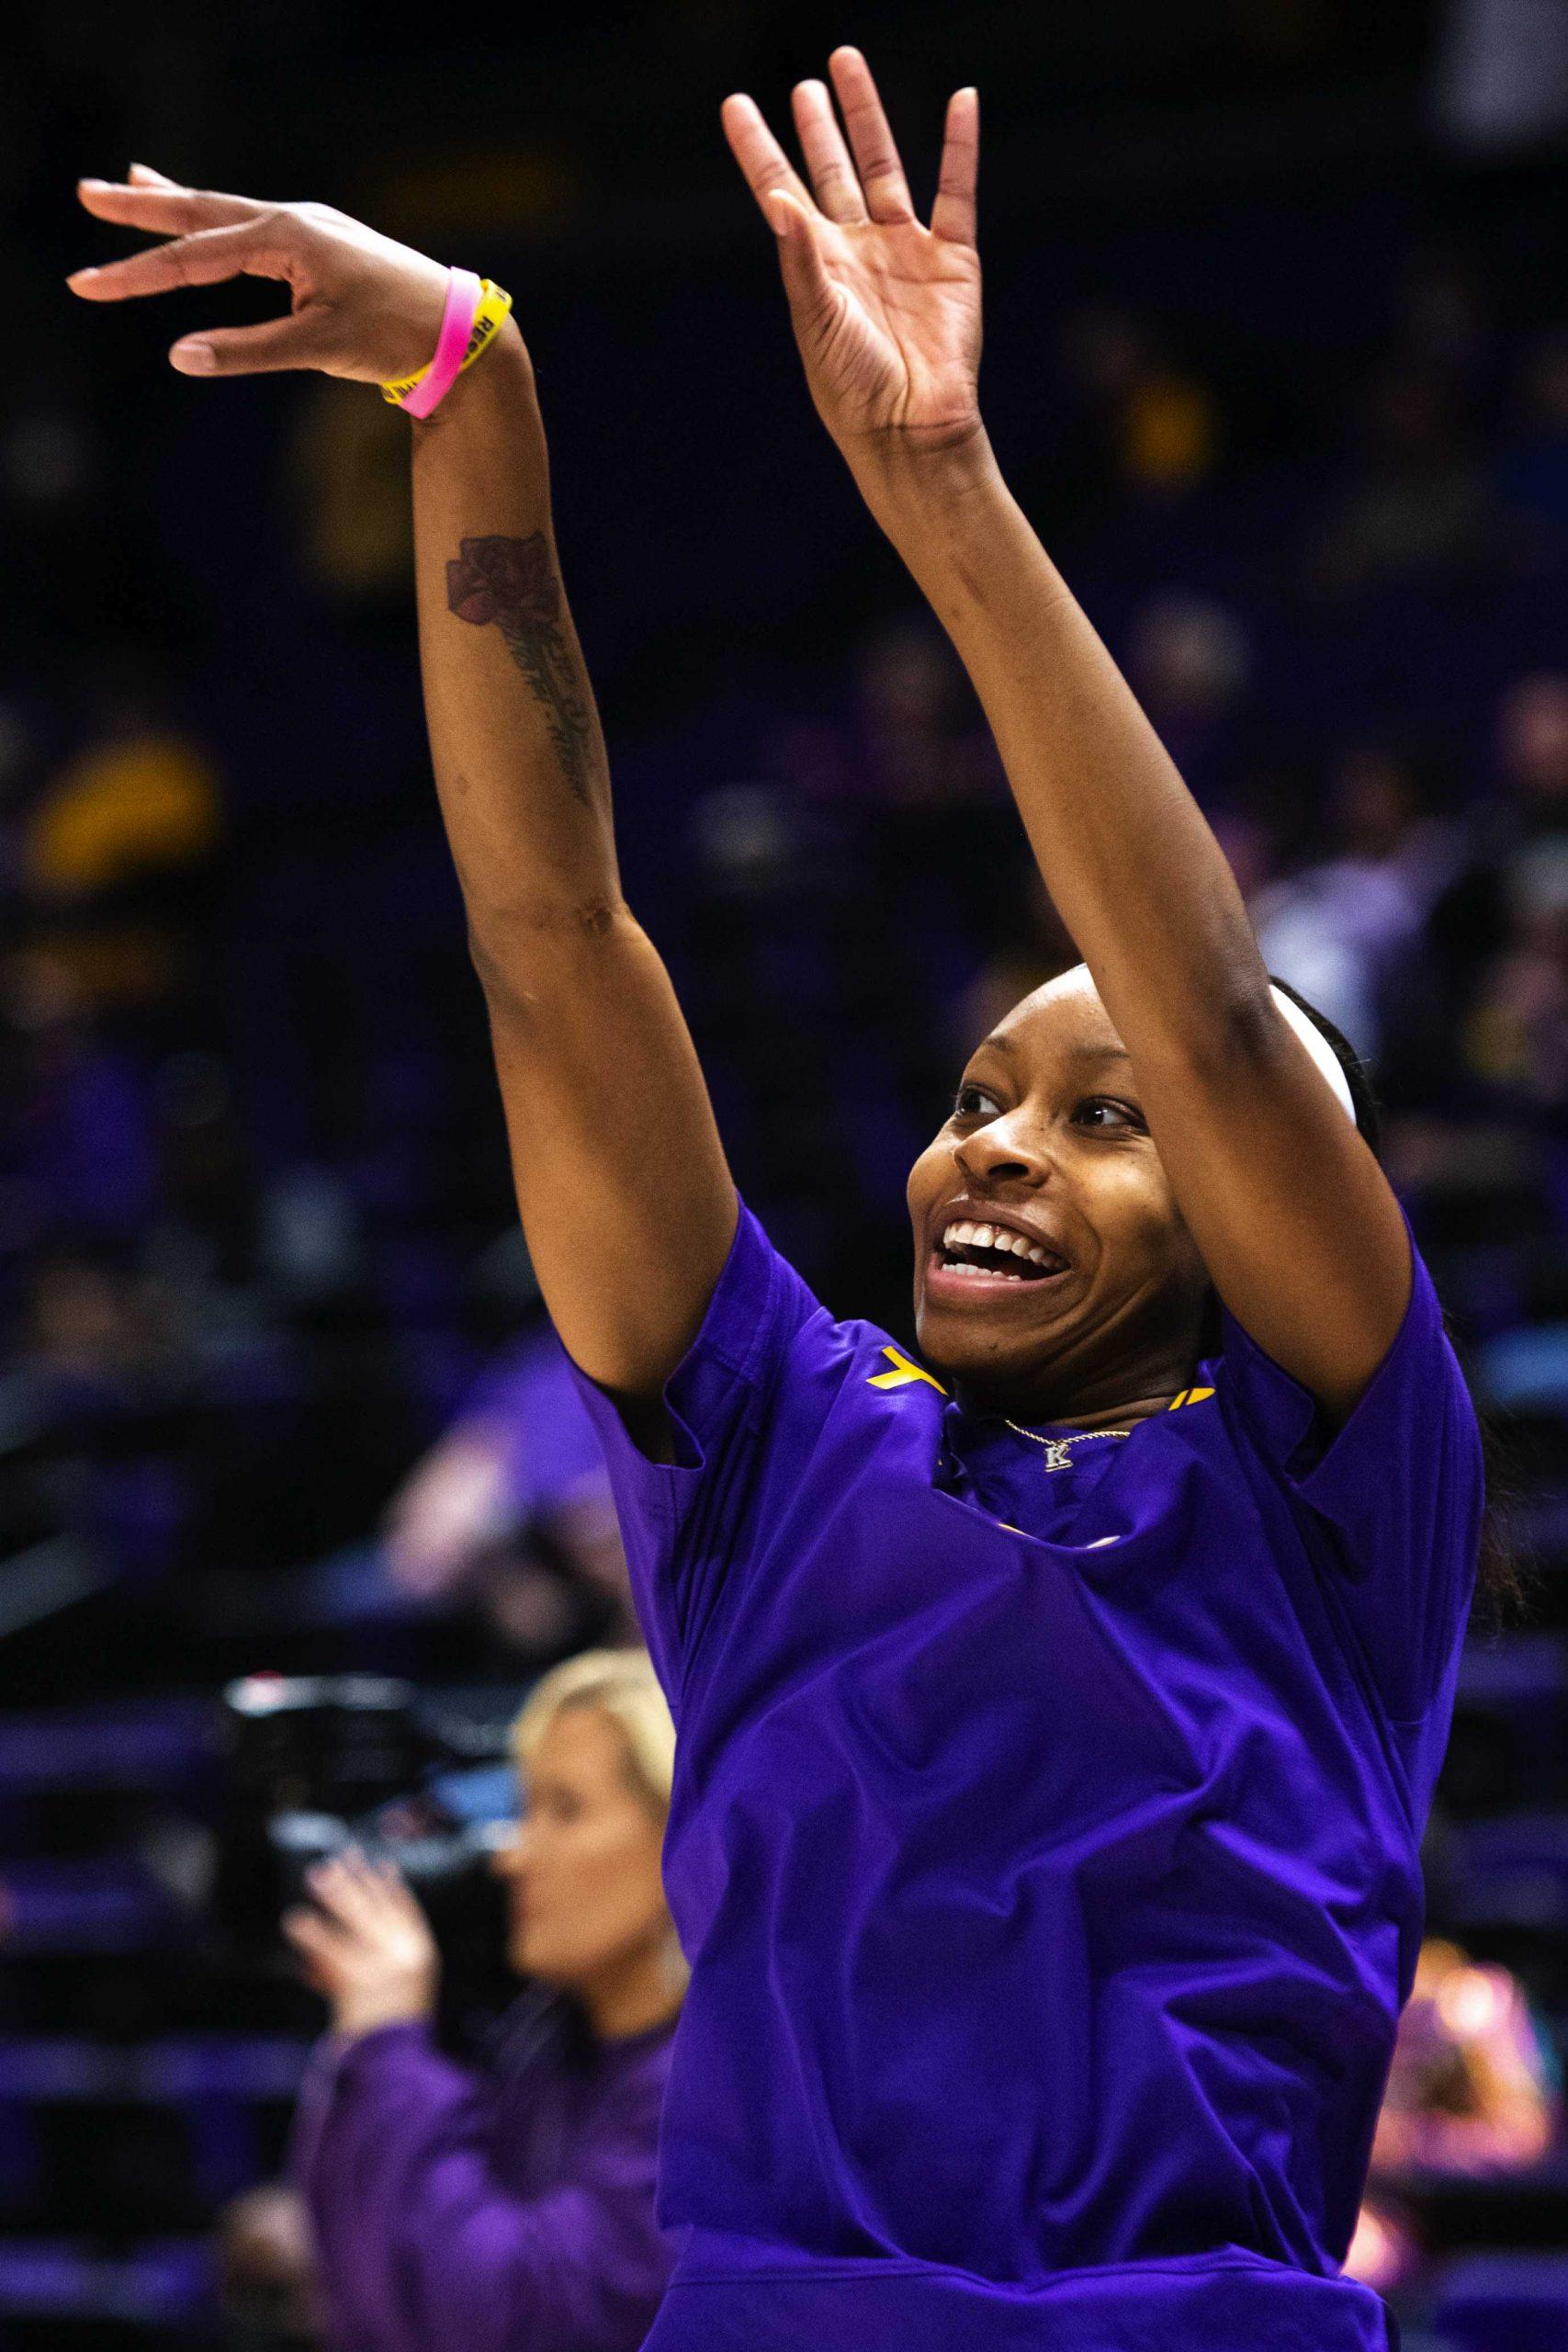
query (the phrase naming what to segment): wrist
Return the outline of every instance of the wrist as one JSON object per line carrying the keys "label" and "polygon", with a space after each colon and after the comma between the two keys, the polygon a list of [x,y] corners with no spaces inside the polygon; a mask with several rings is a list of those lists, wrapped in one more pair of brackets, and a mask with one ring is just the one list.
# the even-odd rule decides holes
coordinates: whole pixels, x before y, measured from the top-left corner
{"label": "wrist", "polygon": [[434,2002],[414,1995],[397,1996],[362,1996],[342,1998],[333,2006],[332,2030],[343,2041],[360,2041],[374,2033],[395,2027],[429,2025],[434,2013]]}
{"label": "wrist", "polygon": [[513,316],[509,314],[494,334],[489,347],[461,372],[432,415],[424,420],[414,419],[417,438],[475,413],[483,413],[498,401],[515,402],[521,393],[532,404],[536,399],[532,362]]}
{"label": "wrist", "polygon": [[959,512],[978,497],[993,494],[1002,487],[1000,473],[986,429],[979,422],[963,438],[939,446],[912,447],[892,436],[881,436],[845,452],[852,476],[877,521],[896,543]]}

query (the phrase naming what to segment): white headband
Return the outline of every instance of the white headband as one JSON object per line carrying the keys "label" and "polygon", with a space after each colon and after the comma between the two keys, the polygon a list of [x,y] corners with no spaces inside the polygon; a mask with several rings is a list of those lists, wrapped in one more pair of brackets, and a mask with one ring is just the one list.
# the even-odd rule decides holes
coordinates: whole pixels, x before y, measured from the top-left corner
{"label": "white headband", "polygon": [[1292,998],[1271,983],[1271,994],[1276,1006],[1307,1048],[1318,1069],[1329,1083],[1347,1115],[1358,1125],[1355,1105],[1344,1068],[1325,1035]]}

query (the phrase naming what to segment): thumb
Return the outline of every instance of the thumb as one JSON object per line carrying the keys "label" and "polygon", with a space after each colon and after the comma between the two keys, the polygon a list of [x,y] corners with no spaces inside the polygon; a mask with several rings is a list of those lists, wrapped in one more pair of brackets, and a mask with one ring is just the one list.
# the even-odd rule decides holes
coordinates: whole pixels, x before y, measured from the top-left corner
{"label": "thumb", "polygon": [[251,326],[232,329],[199,330],[178,340],[169,351],[170,363],[179,372],[189,375],[238,375],[294,369],[326,368],[326,339],[318,322],[307,312],[288,314]]}
{"label": "thumb", "polygon": [[781,267],[792,310],[800,318],[812,318],[834,307],[836,291],[828,274],[810,220],[804,207],[788,192],[777,189],[769,194],[769,216],[778,239]]}

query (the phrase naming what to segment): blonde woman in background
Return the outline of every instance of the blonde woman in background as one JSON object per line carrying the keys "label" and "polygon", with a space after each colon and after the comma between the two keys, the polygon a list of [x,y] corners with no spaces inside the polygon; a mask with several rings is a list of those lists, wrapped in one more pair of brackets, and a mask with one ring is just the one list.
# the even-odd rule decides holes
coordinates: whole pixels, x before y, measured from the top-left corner
{"label": "blonde woman in background", "polygon": [[289,1914],[285,1928],[333,2011],[333,2029],[304,2086],[292,2165],[312,2223],[328,2341],[354,2352],[635,2352],[651,2325],[674,2254],[652,2216],[656,2148],[670,2049],[686,1976],[661,1888],[660,1849],[671,1788],[674,1727],[645,1651],[592,1650],[557,1667],[532,1691],[513,1733],[525,1812],[497,1861],[511,1895],[510,1961],[533,1982],[505,2022],[491,2065],[480,2072],[438,2051],[432,2031],[439,1959],[424,1915],[400,1878],[350,1853],[320,1866],[310,1883],[315,1905]]}

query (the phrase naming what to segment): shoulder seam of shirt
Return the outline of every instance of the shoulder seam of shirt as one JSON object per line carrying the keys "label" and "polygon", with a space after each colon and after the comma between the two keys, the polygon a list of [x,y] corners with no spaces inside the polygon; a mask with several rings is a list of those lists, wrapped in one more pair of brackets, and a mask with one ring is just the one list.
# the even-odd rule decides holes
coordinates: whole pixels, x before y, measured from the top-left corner
{"label": "shoulder seam of shirt", "polygon": [[[774,1313],[787,1264],[755,1215],[737,1193],[740,1222],[750,1216],[766,1251],[768,1284],[761,1313],[758,1316],[747,1343],[738,1355],[717,1340],[710,1344],[708,1353],[733,1374],[743,1385],[756,1391],[760,1362],[773,1333]],[[735,1248],[740,1246],[741,1225],[738,1223]]]}

